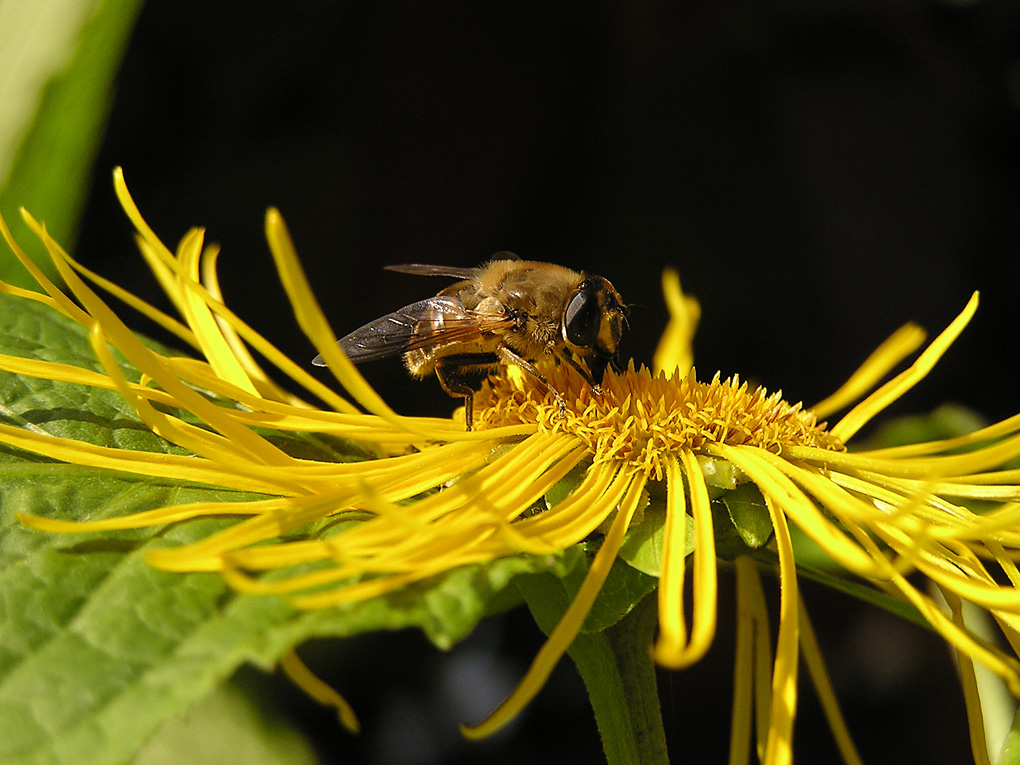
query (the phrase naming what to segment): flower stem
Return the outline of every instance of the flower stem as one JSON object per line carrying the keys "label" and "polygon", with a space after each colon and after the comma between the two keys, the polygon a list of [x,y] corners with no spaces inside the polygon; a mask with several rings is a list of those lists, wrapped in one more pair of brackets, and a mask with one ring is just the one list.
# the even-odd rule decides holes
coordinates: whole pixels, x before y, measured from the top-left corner
{"label": "flower stem", "polygon": [[[669,763],[657,690],[655,669],[650,650],[657,621],[656,598],[646,596],[620,621],[602,632],[579,634],[568,651],[584,682],[592,705],[608,765],[655,765]],[[536,577],[520,577],[532,582],[519,582],[519,588],[539,626],[547,634],[554,628],[567,603],[562,588],[549,587],[549,580],[539,584]]]}

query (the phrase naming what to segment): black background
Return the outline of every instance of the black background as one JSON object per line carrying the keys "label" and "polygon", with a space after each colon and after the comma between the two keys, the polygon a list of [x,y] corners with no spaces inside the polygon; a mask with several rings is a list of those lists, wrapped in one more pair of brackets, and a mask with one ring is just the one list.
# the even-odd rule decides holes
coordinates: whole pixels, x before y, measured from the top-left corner
{"label": "black background", "polygon": [[[315,353],[294,327],[261,233],[266,206],[281,208],[318,296],[338,334],[438,290],[443,282],[383,272],[383,264],[413,262],[476,265],[500,249],[603,274],[633,306],[627,354],[647,363],[666,320],[658,283],[664,266],[678,267],[685,289],[703,301],[703,320],[695,346],[699,377],[736,372],[809,404],[828,394],[897,326],[912,319],[937,332],[963,307],[972,289],[982,290],[982,306],[971,326],[933,374],[896,411],[924,411],[947,398],[964,402],[995,418],[1020,409],[1016,381],[1020,231],[1020,4],[1006,0],[979,2],[670,2],[444,4],[149,0],[125,59],[77,250],[81,260],[147,297],[157,298],[112,195],[108,171],[120,164],[142,213],[169,245],[196,224],[222,245],[221,277],[228,304],[298,360]],[[416,634],[312,647],[321,671],[334,672],[365,720],[366,732],[354,742],[284,686],[266,689],[313,731],[325,760],[395,763],[598,761],[598,741],[574,672],[567,662],[512,734],[481,746],[458,741],[454,723],[486,712],[459,710],[439,691],[463,657],[500,649],[490,676],[519,677],[540,639],[525,617],[511,617],[481,631],[450,657],[440,656]],[[823,643],[866,762],[962,762],[969,758],[959,692],[941,642],[875,614],[858,615],[828,592],[808,590],[808,605],[825,629]],[[703,665],[662,679],[671,751],[677,760],[721,762],[726,750],[731,678],[732,592],[723,588],[719,644]],[[454,406],[433,381],[413,383],[395,361],[364,368],[372,383],[402,412],[444,414]],[[834,756],[810,690],[802,693],[796,752],[801,762],[822,762]],[[436,718],[412,744],[384,749],[414,728],[414,713]],[[333,668],[321,666],[332,653],[358,658]]]}

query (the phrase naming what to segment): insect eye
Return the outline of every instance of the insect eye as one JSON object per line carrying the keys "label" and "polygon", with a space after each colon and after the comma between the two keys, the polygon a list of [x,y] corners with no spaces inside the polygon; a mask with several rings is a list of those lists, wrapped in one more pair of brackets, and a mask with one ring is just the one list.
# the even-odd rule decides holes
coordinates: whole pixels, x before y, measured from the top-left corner
{"label": "insect eye", "polygon": [[594,342],[598,333],[600,321],[600,311],[597,296],[591,292],[581,290],[577,291],[571,298],[563,315],[563,331],[565,339],[574,345],[582,347],[590,347]]}

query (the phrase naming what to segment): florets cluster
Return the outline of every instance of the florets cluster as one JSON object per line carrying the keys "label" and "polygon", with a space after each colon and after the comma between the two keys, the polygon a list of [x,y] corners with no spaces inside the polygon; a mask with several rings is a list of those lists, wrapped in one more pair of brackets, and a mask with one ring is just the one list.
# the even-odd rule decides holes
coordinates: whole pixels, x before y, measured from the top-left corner
{"label": "florets cluster", "polygon": [[843,451],[844,445],[830,434],[810,410],[783,400],[781,392],[770,394],[762,387],[751,387],[736,376],[724,379],[718,374],[709,382],[696,381],[693,369],[688,376],[653,374],[644,366],[635,369],[632,362],[624,373],[607,372],[600,391],[593,391],[578,374],[565,364],[542,368],[550,384],[565,397],[566,411],[562,418],[556,398],[529,375],[506,374],[491,378],[476,399],[477,417],[481,428],[517,424],[536,424],[545,429],[570,433],[588,445],[595,462],[622,461],[657,481],[662,479],[666,457],[687,449],[697,452],[709,444],[718,443],[734,446],[753,445],[780,454],[784,446],[807,446]]}

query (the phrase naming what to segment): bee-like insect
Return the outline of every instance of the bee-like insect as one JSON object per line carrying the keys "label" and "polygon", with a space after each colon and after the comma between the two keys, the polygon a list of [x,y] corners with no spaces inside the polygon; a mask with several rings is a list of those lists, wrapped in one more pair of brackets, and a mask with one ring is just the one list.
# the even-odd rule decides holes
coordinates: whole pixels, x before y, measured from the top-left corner
{"label": "bee-like insect", "polygon": [[[489,263],[476,269],[420,264],[387,266],[388,270],[411,274],[453,277],[461,280],[430,298],[411,304],[373,321],[338,340],[338,345],[355,364],[402,354],[410,374],[421,379],[434,372],[444,390],[453,397],[464,397],[466,429],[472,429],[472,397],[476,390],[466,379],[491,372],[501,364],[516,365],[546,386],[558,400],[562,414],[566,405],[560,392],[553,389],[532,362],[550,355],[573,366],[596,391],[608,364],[618,367],[617,348],[628,311],[615,288],[607,279],[548,263],[518,260],[512,253],[500,252]],[[320,355],[312,363],[325,365]]]}

